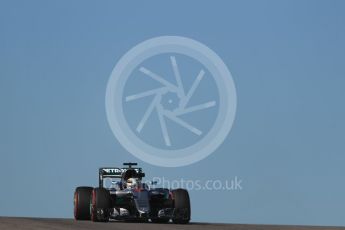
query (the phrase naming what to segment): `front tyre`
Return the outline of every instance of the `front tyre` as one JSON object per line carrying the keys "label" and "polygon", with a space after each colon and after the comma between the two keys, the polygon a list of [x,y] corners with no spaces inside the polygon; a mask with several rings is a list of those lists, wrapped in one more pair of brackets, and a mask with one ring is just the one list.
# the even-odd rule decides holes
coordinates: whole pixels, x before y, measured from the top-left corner
{"label": "front tyre", "polygon": [[172,193],[174,201],[174,211],[172,221],[176,224],[185,224],[189,223],[191,214],[190,201],[189,195],[187,190],[183,189],[177,189],[172,191]]}
{"label": "front tyre", "polygon": [[111,197],[109,191],[103,188],[95,188],[92,190],[92,194],[91,199],[89,203],[90,205],[89,207],[91,215],[91,220],[95,222],[105,222],[109,221],[111,205]]}
{"label": "front tyre", "polygon": [[77,187],[74,193],[74,216],[75,220],[90,220],[91,217],[90,212],[90,203],[91,195],[93,188],[91,187]]}

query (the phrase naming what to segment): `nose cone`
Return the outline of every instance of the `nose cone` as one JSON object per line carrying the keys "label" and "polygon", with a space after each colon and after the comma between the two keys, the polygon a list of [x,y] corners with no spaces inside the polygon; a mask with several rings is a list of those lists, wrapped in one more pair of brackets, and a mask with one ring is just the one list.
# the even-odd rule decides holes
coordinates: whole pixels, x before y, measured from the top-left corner
{"label": "nose cone", "polygon": [[139,210],[139,214],[140,218],[148,218],[149,214],[148,216],[148,211],[145,211]]}
{"label": "nose cone", "polygon": [[140,215],[146,215],[148,214],[150,210],[149,201],[149,195],[147,190],[142,190],[144,191],[135,192],[135,203],[138,211]]}

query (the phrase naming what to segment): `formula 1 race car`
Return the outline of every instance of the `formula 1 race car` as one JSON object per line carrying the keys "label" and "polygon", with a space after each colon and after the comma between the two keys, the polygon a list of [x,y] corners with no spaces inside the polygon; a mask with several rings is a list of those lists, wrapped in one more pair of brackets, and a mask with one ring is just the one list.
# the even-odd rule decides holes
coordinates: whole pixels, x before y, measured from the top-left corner
{"label": "formula 1 race car", "polygon": [[76,220],[90,220],[98,222],[106,222],[110,220],[122,220],[146,222],[149,220],[154,223],[166,223],[170,221],[177,224],[185,224],[189,223],[191,214],[190,201],[188,191],[184,189],[178,189],[172,190],[164,188],[150,188],[147,184],[142,182],[142,179],[145,175],[140,168],[131,167],[137,165],[137,163],[124,163],[125,168],[104,167],[99,169],[99,187],[95,188],[91,187],[77,187],[74,194],[74,216]]}

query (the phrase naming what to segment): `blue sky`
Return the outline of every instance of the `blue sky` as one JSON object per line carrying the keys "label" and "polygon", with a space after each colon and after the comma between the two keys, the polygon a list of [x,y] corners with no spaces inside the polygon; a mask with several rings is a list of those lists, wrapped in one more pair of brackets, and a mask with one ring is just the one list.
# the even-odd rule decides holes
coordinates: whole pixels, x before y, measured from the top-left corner
{"label": "blue sky", "polygon": [[[119,165],[125,161],[138,161],[149,177],[160,175],[172,179],[186,178],[191,180],[230,179],[236,176],[243,180],[243,191],[191,191],[193,221],[241,223],[336,225],[345,225],[345,186],[344,182],[345,142],[345,110],[344,106],[345,90],[345,28],[344,1],[194,1],[173,1],[165,3],[158,1],[125,1],[35,1],[0,1],[0,8],[0,192],[0,215],[15,216],[72,217],[72,199],[74,188],[79,185],[97,185],[97,168],[106,165]],[[209,157],[195,164],[178,168],[166,168],[154,166],[138,160],[124,150],[114,137],[107,122],[105,111],[105,92],[107,81],[114,66],[124,53],[138,43],[150,38],[163,35],[174,35],[187,37],[200,41],[215,51],[227,65],[232,73],[237,90],[238,104],[236,118],[231,132],[223,144]]]}

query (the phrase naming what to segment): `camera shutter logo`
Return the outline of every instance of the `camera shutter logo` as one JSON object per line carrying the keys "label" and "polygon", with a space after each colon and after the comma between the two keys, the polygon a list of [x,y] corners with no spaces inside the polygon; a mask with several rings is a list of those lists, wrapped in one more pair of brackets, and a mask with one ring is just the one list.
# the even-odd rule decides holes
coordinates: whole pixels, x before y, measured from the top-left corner
{"label": "camera shutter logo", "polygon": [[175,167],[188,165],[203,159],[215,151],[224,141],[231,129],[235,117],[237,100],[235,86],[230,72],[225,64],[217,54],[202,43],[188,38],[175,36],[163,36],[150,39],[138,44],[123,55],[114,68],[110,76],[106,91],[106,113],[109,124],[116,138],[125,149],[138,158],[150,164],[167,167]]}

